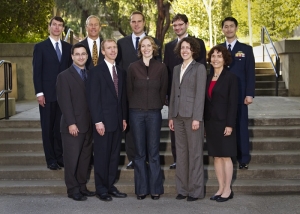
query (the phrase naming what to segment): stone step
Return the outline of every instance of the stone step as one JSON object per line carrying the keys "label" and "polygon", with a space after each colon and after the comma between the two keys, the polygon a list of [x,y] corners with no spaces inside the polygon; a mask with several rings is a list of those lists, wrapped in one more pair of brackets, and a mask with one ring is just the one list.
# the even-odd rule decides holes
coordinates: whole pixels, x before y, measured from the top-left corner
{"label": "stone step", "polygon": [[[255,80],[258,81],[276,81],[276,77],[275,74],[270,74],[272,75],[268,74],[256,74],[255,76]],[[278,80],[282,81],[282,76],[280,76]]]}
{"label": "stone step", "polygon": [[[300,168],[298,164],[250,164],[248,170],[241,170],[237,169],[238,165],[234,165],[234,169],[233,176],[234,179],[267,179],[265,178],[274,179],[298,179],[300,176]],[[64,169],[60,170],[51,170],[47,169],[45,165],[31,165],[27,166],[13,165],[7,166],[0,166],[0,180],[42,180],[40,179],[49,180],[64,180]],[[127,179],[134,179],[134,170],[127,170],[125,166],[119,166],[119,174],[118,178],[122,180]],[[216,179],[216,177],[214,169],[213,164],[208,165],[204,165],[205,178],[212,179]],[[168,166],[162,166],[163,175],[165,179],[175,179],[175,174],[176,170],[170,170]],[[91,179],[94,179],[94,172],[92,169],[91,175]]]}
{"label": "stone step", "polygon": [[255,62],[255,68],[273,68],[271,62]]}
{"label": "stone step", "polygon": [[41,128],[1,128],[0,131],[0,140],[15,139],[31,139],[35,140],[38,139],[42,139]]}
{"label": "stone step", "polygon": [[[259,150],[300,150],[300,137],[256,137],[254,138],[250,138],[250,148],[252,151]],[[41,140],[35,140],[25,139],[27,140],[19,139],[14,139],[12,140],[4,140],[0,141],[0,152],[43,152],[43,146]],[[171,143],[170,138],[161,138],[160,143],[160,151],[171,151]],[[122,142],[121,151],[125,151],[125,144],[123,139]],[[204,142],[204,150],[207,150],[207,146]]]}
{"label": "stone step", "polygon": [[252,126],[250,127],[249,128],[249,136],[252,137],[284,137],[288,136],[295,137],[300,137],[300,126]]}
{"label": "stone step", "polygon": [[[283,151],[273,150],[268,151],[251,151],[251,163],[255,164],[256,163],[265,164],[263,163],[284,164],[295,164],[300,163],[300,150],[287,150]],[[44,152],[0,152],[0,165],[35,165],[44,164],[46,165],[45,161]],[[164,152],[160,152],[160,161],[161,165],[165,165],[167,166],[173,163],[173,157],[170,151],[166,151]],[[123,166],[128,165],[128,160],[125,152],[120,152],[120,160],[119,164]],[[205,164],[213,163],[213,158],[208,156],[207,151],[204,151],[204,155],[203,159]]]}
{"label": "stone step", "polygon": [[[255,91],[255,96],[276,96],[276,91],[275,87],[273,88],[256,88]],[[284,97],[288,96],[288,91],[287,89],[279,88],[278,91],[278,96],[280,96]]]}
{"label": "stone step", "polygon": [[[256,81],[255,86],[256,89],[274,89],[275,91],[276,86],[276,82],[274,81]],[[285,84],[285,82],[283,81],[279,81],[278,84],[278,88],[281,89],[286,89]]]}
{"label": "stone step", "polygon": [[255,74],[262,74],[275,75],[275,73],[273,69],[274,68],[266,68],[256,67],[255,70]]}
{"label": "stone step", "polygon": [[33,120],[23,119],[14,119],[10,118],[9,120],[0,120],[0,128],[40,128],[40,120],[32,119]]}
{"label": "stone step", "polygon": [[[300,193],[300,179],[291,179],[287,180],[283,179],[242,179],[240,180],[233,180],[232,185],[232,189],[235,194],[252,194],[277,193],[275,194]],[[0,192],[3,194],[47,194],[66,194],[66,188],[63,180],[4,180],[0,182]],[[130,194],[134,193],[134,181],[130,179],[126,180],[121,180],[116,183],[116,187],[122,192]],[[205,180],[205,186],[206,194],[210,195],[215,193],[218,188],[218,184],[216,179]],[[167,194],[172,194],[176,195],[175,180],[164,180],[164,192]],[[87,186],[89,190],[95,190],[94,183],[93,181],[90,181]]]}

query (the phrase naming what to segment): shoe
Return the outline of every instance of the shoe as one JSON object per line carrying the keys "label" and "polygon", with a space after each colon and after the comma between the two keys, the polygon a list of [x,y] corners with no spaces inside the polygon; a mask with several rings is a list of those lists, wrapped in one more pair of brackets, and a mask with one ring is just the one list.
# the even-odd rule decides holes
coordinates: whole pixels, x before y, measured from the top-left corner
{"label": "shoe", "polygon": [[131,160],[128,165],[127,164],[126,169],[134,169],[134,164]]}
{"label": "shoe", "polygon": [[80,193],[74,193],[76,194],[68,195],[69,198],[71,198],[76,201],[83,201],[87,200],[87,197]]}
{"label": "shoe", "polygon": [[224,198],[220,196],[220,197],[215,200],[218,202],[224,202],[230,200],[228,199],[232,199],[234,194],[232,190],[230,194],[227,198]]}
{"label": "shoe", "polygon": [[183,194],[178,194],[176,197],[177,200],[181,200],[186,198],[186,196],[181,195]]}
{"label": "shoe", "polygon": [[127,196],[127,194],[126,193],[122,193],[118,191],[115,191],[107,193],[113,197],[118,198],[126,198]]}
{"label": "shoe", "polygon": [[176,169],[176,162],[170,165],[170,169]]}
{"label": "shoe", "polygon": [[218,198],[222,195],[214,195],[210,197],[210,200],[217,200],[217,198]]}
{"label": "shoe", "polygon": [[248,169],[248,165],[244,163],[240,163],[242,164],[239,164],[239,169]]}
{"label": "shoe", "polygon": [[88,197],[91,197],[96,195],[96,192],[91,191],[87,190],[82,190],[84,191],[80,191],[81,194]]}
{"label": "shoe", "polygon": [[151,198],[154,200],[158,200],[160,197],[160,195],[151,195]]}
{"label": "shoe", "polygon": [[199,199],[197,198],[193,198],[195,197],[188,196],[187,201],[195,201]]}
{"label": "shoe", "polygon": [[63,168],[64,167],[64,163],[59,161],[57,161],[57,165],[59,165],[59,167]]}
{"label": "shoe", "polygon": [[108,201],[112,201],[112,197],[107,193],[103,193],[101,194],[96,194],[96,197],[103,201],[108,202]]}
{"label": "shoe", "polygon": [[137,195],[137,199],[140,200],[142,200],[146,198],[146,195]]}
{"label": "shoe", "polygon": [[61,169],[59,165],[57,163],[53,163],[48,165],[47,164],[47,168],[49,168],[51,170],[57,170]]}

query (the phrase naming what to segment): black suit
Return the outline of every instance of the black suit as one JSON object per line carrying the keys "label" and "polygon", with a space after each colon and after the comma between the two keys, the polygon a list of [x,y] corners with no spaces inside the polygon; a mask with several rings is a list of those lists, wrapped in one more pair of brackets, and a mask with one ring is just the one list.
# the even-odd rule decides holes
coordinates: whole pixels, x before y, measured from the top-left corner
{"label": "black suit", "polygon": [[[173,75],[173,70],[175,66],[181,64],[183,61],[183,59],[175,54],[174,50],[178,42],[178,38],[176,38],[176,39],[170,42],[165,45],[164,58],[164,63],[166,64],[168,71],[168,79],[169,77],[168,84],[168,89],[167,91],[168,99],[170,102],[170,95],[172,83]],[[206,67],[206,49],[203,40],[196,38],[200,45],[200,54],[198,58],[194,61],[201,63]],[[174,160],[175,163],[176,161],[176,154],[175,139],[174,132],[170,130],[171,139],[171,143],[172,153]]]}
{"label": "black suit", "polygon": [[43,144],[47,165],[54,163],[58,161],[63,162],[63,152],[60,131],[60,126],[61,112],[59,107],[57,103],[56,90],[56,83],[57,75],[64,70],[65,70],[72,64],[71,53],[71,45],[61,40],[62,48],[62,54],[61,59],[59,62],[56,52],[52,43],[49,38],[44,41],[39,43],[34,46],[33,59],[33,79],[35,91],[36,94],[43,92],[46,102],[45,107],[39,106],[42,131]]}
{"label": "black suit", "polygon": [[[104,193],[118,191],[114,185],[116,179],[119,162],[121,143],[121,135],[123,128],[123,120],[126,120],[127,115],[126,100],[125,72],[120,67],[116,66],[116,68],[118,75],[118,96],[117,96],[112,77],[105,61],[104,61],[90,70],[87,87],[89,95],[89,105],[92,117],[94,142],[94,167],[95,177],[96,193],[100,195]],[[105,134],[102,136],[98,134],[94,124],[102,121],[105,127]]]}
{"label": "black suit", "polygon": [[[88,54],[88,58],[86,64],[87,69],[89,69],[89,70],[94,67],[93,61],[92,58],[92,52],[89,48],[89,46],[88,42],[87,37],[85,39],[80,42],[81,43],[85,45],[87,49]],[[104,60],[104,57],[101,52],[101,45],[100,45],[98,58],[98,62],[97,65]],[[100,41],[101,43],[101,38]]]}
{"label": "black suit", "polygon": [[[128,68],[130,64],[140,59],[137,55],[135,47],[135,43],[134,45],[132,39],[132,34],[129,35],[117,41],[118,49],[118,55],[116,61],[116,63],[126,71],[128,71]],[[134,146],[132,134],[130,130],[130,126],[128,126],[126,130],[126,134],[125,138],[126,144],[126,151],[129,161],[133,161],[134,160],[135,152],[135,146]],[[161,45],[160,43],[157,39],[153,38],[156,44],[157,44],[159,48],[158,53],[159,55],[155,57],[154,58],[159,61],[162,62],[161,49]]]}
{"label": "black suit", "polygon": [[[92,154],[92,135],[91,118],[87,102],[85,84],[81,77],[72,64],[72,66],[58,75],[57,82],[57,98],[62,114],[60,127],[64,152],[64,160],[65,168],[64,172],[68,195],[71,195],[86,190],[87,174],[91,156]],[[69,126],[75,124],[79,131],[78,136],[72,136],[69,132]]]}

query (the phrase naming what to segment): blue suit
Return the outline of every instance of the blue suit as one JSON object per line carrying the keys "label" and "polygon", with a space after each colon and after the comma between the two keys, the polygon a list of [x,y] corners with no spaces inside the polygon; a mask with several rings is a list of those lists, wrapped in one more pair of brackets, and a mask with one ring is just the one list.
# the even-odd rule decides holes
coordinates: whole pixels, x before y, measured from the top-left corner
{"label": "blue suit", "polygon": [[[237,138],[238,152],[237,158],[240,163],[244,163],[248,164],[250,161],[250,149],[248,127],[248,106],[244,104],[244,100],[246,96],[250,96],[254,97],[255,91],[255,62],[252,47],[243,43],[237,41],[233,48],[231,53],[233,62],[227,68],[238,77],[238,88],[239,92],[238,103],[238,112],[236,124],[237,132]],[[221,44],[226,47],[226,43]]]}

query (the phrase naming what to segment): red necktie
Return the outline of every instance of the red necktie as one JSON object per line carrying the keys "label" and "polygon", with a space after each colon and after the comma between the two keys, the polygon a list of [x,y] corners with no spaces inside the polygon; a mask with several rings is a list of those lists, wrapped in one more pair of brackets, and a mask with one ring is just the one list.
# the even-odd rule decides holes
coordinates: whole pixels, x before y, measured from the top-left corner
{"label": "red necktie", "polygon": [[115,66],[113,64],[112,70],[113,76],[113,80],[116,92],[117,96],[118,96],[118,76],[116,72]]}

